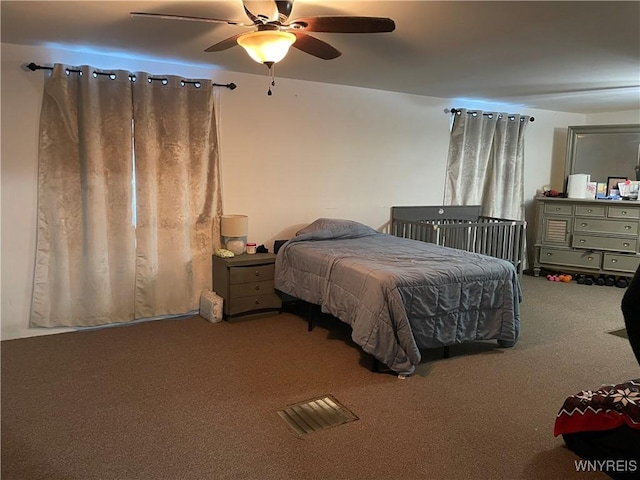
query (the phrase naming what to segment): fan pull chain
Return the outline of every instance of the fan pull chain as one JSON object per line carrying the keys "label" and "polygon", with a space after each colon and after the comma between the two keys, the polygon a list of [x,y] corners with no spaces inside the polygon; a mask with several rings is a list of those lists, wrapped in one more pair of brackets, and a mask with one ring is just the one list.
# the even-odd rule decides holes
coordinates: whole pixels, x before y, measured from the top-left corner
{"label": "fan pull chain", "polygon": [[271,86],[275,86],[275,79],[274,68],[274,64],[270,64],[268,68],[269,68],[270,80],[271,80],[270,85],[268,89],[268,95],[270,96],[272,95]]}

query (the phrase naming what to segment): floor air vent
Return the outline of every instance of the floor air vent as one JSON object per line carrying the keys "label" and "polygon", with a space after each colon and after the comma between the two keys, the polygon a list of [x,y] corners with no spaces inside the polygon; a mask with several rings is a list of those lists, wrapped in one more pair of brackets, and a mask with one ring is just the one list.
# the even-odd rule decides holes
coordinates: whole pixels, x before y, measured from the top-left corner
{"label": "floor air vent", "polygon": [[329,428],[359,419],[355,415],[339,403],[336,399],[329,395],[325,395],[316,399],[291,406],[277,412],[297,434],[302,435]]}

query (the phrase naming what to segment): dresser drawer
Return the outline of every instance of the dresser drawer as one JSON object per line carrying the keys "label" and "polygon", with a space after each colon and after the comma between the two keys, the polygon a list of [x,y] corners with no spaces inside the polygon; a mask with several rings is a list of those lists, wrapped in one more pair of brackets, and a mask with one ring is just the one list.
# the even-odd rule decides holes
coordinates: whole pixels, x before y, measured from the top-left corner
{"label": "dresser drawer", "polygon": [[231,298],[229,301],[228,315],[232,316],[248,312],[258,311],[265,309],[281,309],[281,298],[274,292],[272,292],[267,294],[257,295],[238,298]]}
{"label": "dresser drawer", "polygon": [[587,249],[606,250],[622,252],[637,252],[637,240],[632,238],[627,238],[609,237],[581,234],[573,234],[572,246],[578,248]]}
{"label": "dresser drawer", "polygon": [[544,214],[570,215],[574,214],[573,213],[573,205],[546,203],[544,205]]}
{"label": "dresser drawer", "polygon": [[604,254],[603,268],[624,272],[635,273],[640,264],[640,256],[636,255],[624,255],[608,253]]}
{"label": "dresser drawer", "polygon": [[602,257],[602,253],[598,252],[588,252],[577,250],[564,250],[542,247],[540,250],[540,263],[547,264],[571,266],[596,269],[600,268]]}
{"label": "dresser drawer", "polygon": [[576,205],[575,215],[578,216],[601,217],[606,217],[606,210],[605,206],[588,206]]}
{"label": "dresser drawer", "polygon": [[274,292],[274,283],[273,279],[268,281],[254,282],[250,282],[238,284],[234,284],[234,286],[230,292],[230,298],[239,298],[243,297],[259,295]]}
{"label": "dresser drawer", "polygon": [[233,284],[246,283],[267,280],[273,280],[275,271],[275,264],[266,264],[268,265],[250,266],[235,266],[230,268],[230,283]]}
{"label": "dresser drawer", "polygon": [[610,218],[621,218],[640,219],[640,208],[636,207],[613,206],[609,206],[607,216]]}
{"label": "dresser drawer", "polygon": [[574,221],[574,232],[586,232],[612,234],[621,234],[638,235],[638,221],[632,221],[604,220],[597,219],[575,218]]}

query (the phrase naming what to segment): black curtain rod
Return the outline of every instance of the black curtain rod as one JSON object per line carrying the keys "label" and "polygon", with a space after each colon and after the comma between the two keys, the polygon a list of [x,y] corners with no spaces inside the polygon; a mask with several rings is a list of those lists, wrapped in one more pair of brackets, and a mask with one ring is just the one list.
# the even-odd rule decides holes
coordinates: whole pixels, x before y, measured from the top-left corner
{"label": "black curtain rod", "polygon": [[[25,66],[31,71],[42,70],[53,70],[53,67],[47,66],[41,66],[32,62]],[[212,86],[223,87],[233,90],[238,87],[235,83],[222,84],[212,83]],[[162,81],[163,85],[167,83],[167,79],[150,77],[150,80],[155,80]],[[98,72],[94,72],[94,74],[99,75],[109,75],[107,76],[115,75],[114,73]],[[192,81],[182,80],[182,84],[200,84],[196,81]],[[77,69],[68,69],[69,72],[73,72],[77,73],[81,71]]]}
{"label": "black curtain rod", "polygon": [[[460,109],[453,108],[451,109],[445,109],[445,113],[450,113],[452,114],[461,113]],[[466,112],[468,113],[466,114],[477,114],[478,112],[471,110]],[[492,113],[483,113],[483,116],[491,116],[494,114]],[[535,121],[535,117],[530,117],[528,121],[533,122]],[[515,117],[511,115],[507,117],[512,120],[516,118]]]}

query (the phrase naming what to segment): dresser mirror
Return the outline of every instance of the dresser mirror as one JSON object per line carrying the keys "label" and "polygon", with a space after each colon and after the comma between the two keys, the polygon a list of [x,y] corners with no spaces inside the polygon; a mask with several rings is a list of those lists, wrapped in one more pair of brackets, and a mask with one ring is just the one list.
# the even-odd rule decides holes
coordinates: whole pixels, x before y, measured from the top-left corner
{"label": "dresser mirror", "polygon": [[629,124],[625,125],[568,126],[567,153],[565,174],[590,174],[592,182],[606,182],[609,177],[620,177],[637,180],[636,168],[640,163],[640,124]]}

